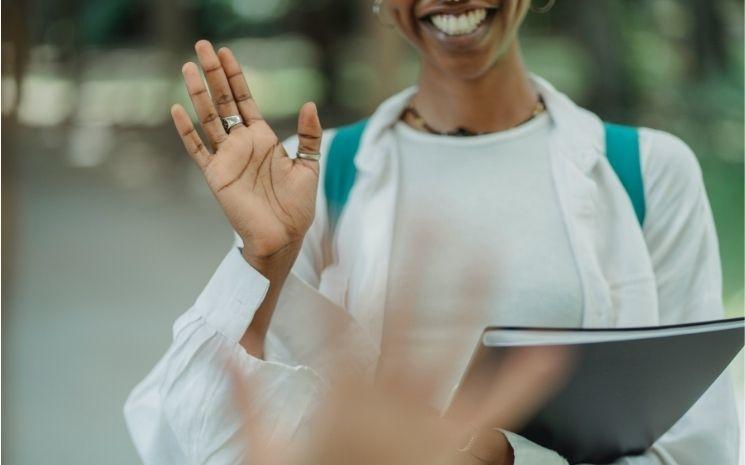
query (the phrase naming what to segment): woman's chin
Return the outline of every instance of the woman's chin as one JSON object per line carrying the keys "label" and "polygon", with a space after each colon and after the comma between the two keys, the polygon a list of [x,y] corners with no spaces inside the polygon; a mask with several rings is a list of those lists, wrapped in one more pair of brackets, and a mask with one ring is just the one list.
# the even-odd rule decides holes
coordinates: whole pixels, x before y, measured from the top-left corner
{"label": "woman's chin", "polygon": [[492,65],[486,60],[482,58],[476,60],[472,58],[468,58],[464,57],[460,58],[444,57],[430,57],[426,65],[437,69],[437,74],[457,80],[471,80],[476,79],[487,74]]}
{"label": "woman's chin", "polygon": [[470,79],[476,78],[487,72],[509,48],[504,43],[504,38],[496,23],[472,33],[455,36],[450,36],[431,27],[425,35],[425,39],[420,50],[425,61],[439,69],[443,73],[449,76]]}
{"label": "woman's chin", "polygon": [[512,47],[500,44],[499,47],[491,47],[481,50],[464,53],[452,53],[448,51],[432,50],[423,57],[423,64],[428,67],[438,75],[447,77],[458,80],[472,80],[480,78],[486,75],[491,71],[502,61],[508,59]]}

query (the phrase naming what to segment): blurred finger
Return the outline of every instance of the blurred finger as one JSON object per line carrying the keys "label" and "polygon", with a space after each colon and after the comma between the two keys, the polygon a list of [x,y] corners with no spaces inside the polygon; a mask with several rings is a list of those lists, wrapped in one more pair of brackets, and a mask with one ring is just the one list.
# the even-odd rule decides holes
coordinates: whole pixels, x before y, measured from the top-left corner
{"label": "blurred finger", "polygon": [[[407,344],[407,338],[413,330],[415,320],[413,309],[418,297],[417,292],[420,287],[420,283],[408,282],[402,288],[407,290],[395,301],[390,303],[389,307],[385,310],[383,335],[381,346],[381,354],[377,363],[376,384],[380,387],[397,387],[402,388],[401,383],[405,377],[411,376],[409,371],[414,365],[413,357]],[[411,253],[414,259],[422,260],[422,250],[426,250],[429,236],[423,235],[421,240],[417,241],[416,250]]]}
{"label": "blurred finger", "polygon": [[[431,322],[437,319],[436,315],[417,316],[415,308],[422,285],[414,278],[400,287],[409,291],[399,296],[386,313],[384,348],[379,366],[380,384],[384,386],[388,384],[415,397],[423,403],[437,405],[441,394],[449,394],[449,390],[457,380],[453,379],[462,367],[460,365],[476,342],[486,319],[487,306],[473,304],[485,300],[490,273],[485,263],[474,263],[460,285],[461,298],[456,301],[469,303],[457,309],[459,318],[455,326],[448,320],[449,329],[448,338],[438,343],[436,360],[426,361],[417,360],[416,347],[411,342],[411,333],[425,320]],[[437,246],[437,239],[426,221],[419,221],[421,229],[415,235],[416,239],[412,245],[409,259],[417,262],[422,274],[427,273],[427,264],[423,257],[432,256],[431,250]]]}
{"label": "blurred finger", "polygon": [[218,114],[222,117],[240,115],[240,113],[235,100],[224,69],[219,58],[210,42],[206,40],[201,40],[196,43],[195,48],[199,62],[201,66],[209,88],[212,99],[217,109]]}
{"label": "blurred finger", "polygon": [[227,135],[223,128],[217,112],[210,97],[206,87],[200,75],[196,64],[189,62],[183,66],[182,71],[187,89],[191,100],[201,125],[204,130],[211,145],[215,148],[227,138]]}
{"label": "blurred finger", "polygon": [[259,425],[261,414],[256,407],[257,403],[254,393],[260,388],[260,381],[256,379],[252,380],[254,385],[250,388],[238,366],[226,356],[225,366],[232,384],[234,400],[243,420],[241,437],[247,448],[247,456],[246,465],[268,465],[275,463],[276,455],[270,445],[269,437]]}
{"label": "blurred finger", "polygon": [[[423,389],[432,382],[432,370],[436,365],[432,364],[422,365],[411,343],[412,335],[423,321],[422,317],[416,315],[416,305],[423,291],[420,276],[414,276],[400,287],[406,291],[397,296],[396,301],[391,302],[385,313],[382,347],[376,377],[376,383],[381,389],[398,392],[401,396],[419,397]],[[422,271],[427,268],[424,257],[428,256],[435,243],[434,232],[425,226],[429,223],[425,220],[418,222],[422,228],[414,234],[416,238],[408,254],[408,259],[416,261]]]}
{"label": "blurred finger", "polygon": [[513,430],[523,425],[548,399],[554,392],[562,386],[571,367],[572,353],[564,346],[546,346],[544,347],[530,347],[510,349],[496,373],[494,381],[485,399],[481,399],[474,418],[474,424],[485,427],[497,427]]}
{"label": "blurred finger", "polygon": [[445,387],[453,389],[458,381],[452,379],[453,374],[461,372],[464,367],[462,358],[464,354],[470,354],[478,342],[487,318],[488,310],[486,303],[488,284],[487,280],[489,275],[487,266],[483,264],[474,264],[462,281],[459,301],[472,303],[459,309],[459,323],[452,327],[453,337],[444,347],[444,355],[439,358],[434,366],[428,366],[423,376],[424,386],[420,393],[422,400],[433,404],[437,396],[436,386],[441,386],[446,382],[450,381],[454,384]]}
{"label": "blurred finger", "polygon": [[218,52],[218,56],[225,73],[234,98],[241,114],[247,126],[250,126],[254,121],[263,119],[257,104],[254,99],[246,80],[244,74],[240,65],[230,49],[223,47]]}
{"label": "blurred finger", "polygon": [[195,162],[202,168],[206,167],[209,161],[209,153],[202,141],[185,109],[180,105],[174,105],[171,109],[171,113],[174,124],[185,147],[188,153]]}

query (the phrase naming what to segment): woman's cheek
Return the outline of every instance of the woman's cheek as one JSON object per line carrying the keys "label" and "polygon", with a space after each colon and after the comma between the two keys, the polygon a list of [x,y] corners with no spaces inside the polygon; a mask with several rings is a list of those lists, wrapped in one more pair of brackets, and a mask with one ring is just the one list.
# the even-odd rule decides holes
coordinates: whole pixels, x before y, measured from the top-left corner
{"label": "woman's cheek", "polygon": [[401,35],[416,48],[422,52],[422,36],[421,25],[415,13],[416,0],[385,0],[384,5],[387,3],[388,13],[382,13],[392,20],[394,26]]}
{"label": "woman's cheek", "polygon": [[506,0],[508,8],[509,18],[508,30],[511,33],[519,28],[526,16],[531,4],[531,0]]}

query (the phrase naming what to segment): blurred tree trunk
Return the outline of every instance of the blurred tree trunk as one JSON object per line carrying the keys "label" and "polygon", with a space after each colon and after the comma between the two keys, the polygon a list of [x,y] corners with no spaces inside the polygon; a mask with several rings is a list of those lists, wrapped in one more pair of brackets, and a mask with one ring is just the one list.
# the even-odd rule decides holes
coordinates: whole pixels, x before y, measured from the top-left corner
{"label": "blurred tree trunk", "polygon": [[[0,269],[3,289],[15,289],[11,280],[17,274],[13,272],[16,258],[16,212],[14,199],[16,198],[17,188],[16,178],[20,127],[18,117],[19,104],[30,53],[30,37],[28,23],[28,7],[26,2],[6,2],[2,2],[2,58],[3,78],[10,73],[15,83],[15,93],[13,105],[9,112],[2,114],[2,125],[5,133],[0,140],[2,173],[2,190],[1,194],[2,218],[2,248],[4,252]],[[7,311],[2,319],[7,323],[13,313]],[[3,292],[2,304],[7,302],[8,292]]]}
{"label": "blurred tree trunk", "polygon": [[373,67],[378,85],[375,89],[375,94],[365,99],[373,106],[368,108],[368,112],[372,112],[379,103],[399,90],[400,83],[399,79],[401,67],[404,58],[403,53],[404,41],[393,28],[383,25],[370,10],[366,10],[366,26],[369,36],[373,38],[372,54]]}
{"label": "blurred tree trunk", "polygon": [[589,92],[589,108],[604,118],[615,121],[626,122],[635,114],[634,108],[637,101],[634,78],[624,60],[626,46],[621,29],[626,6],[617,0],[606,1],[588,0],[578,0],[572,3],[565,16],[570,25],[569,31],[585,49],[594,66],[592,86]]}
{"label": "blurred tree trunk", "polygon": [[722,3],[709,0],[687,0],[694,19],[694,30],[690,38],[694,56],[693,69],[694,75],[700,79],[705,77],[711,72],[727,70],[728,62],[728,52],[724,20],[720,8]]}
{"label": "blurred tree trunk", "polygon": [[4,122],[17,122],[18,110],[25,74],[29,59],[30,49],[30,36],[27,22],[28,10],[26,2],[2,2],[2,66],[4,70],[3,77],[10,71],[15,85],[15,94],[13,104]]}
{"label": "blurred tree trunk", "polygon": [[[51,45],[58,47],[60,55],[59,62],[63,71],[60,76],[70,79],[78,97],[81,95],[85,72],[87,68],[86,45],[83,30],[84,23],[82,15],[85,6],[78,0],[63,0],[59,5],[57,11],[59,17],[57,25],[61,24],[65,25],[60,36],[54,38],[57,43]],[[74,98],[69,116],[70,121],[74,124],[80,109],[80,98]],[[47,38],[43,36],[41,42],[45,42]]]}
{"label": "blurred tree trunk", "polygon": [[339,106],[337,91],[342,65],[339,61],[338,49],[353,29],[357,19],[355,15],[358,6],[356,2],[341,2],[337,0],[325,0],[310,2],[300,2],[289,19],[292,29],[296,30],[312,41],[319,52],[318,61],[318,67],[325,79],[323,93],[325,99],[324,104],[332,108]]}
{"label": "blurred tree trunk", "polygon": [[151,11],[150,17],[153,22],[149,25],[159,50],[165,51],[168,55],[164,63],[160,63],[166,73],[173,74],[179,63],[179,56],[184,45],[189,43],[186,33],[190,25],[188,21],[183,2],[170,0],[156,0],[149,4]]}

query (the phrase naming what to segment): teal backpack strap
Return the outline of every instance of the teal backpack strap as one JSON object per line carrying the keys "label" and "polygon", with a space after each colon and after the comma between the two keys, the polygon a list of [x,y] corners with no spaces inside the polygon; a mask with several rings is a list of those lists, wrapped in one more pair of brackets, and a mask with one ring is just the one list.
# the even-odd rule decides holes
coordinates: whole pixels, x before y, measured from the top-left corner
{"label": "teal backpack strap", "polygon": [[639,132],[637,128],[609,123],[604,123],[606,140],[606,154],[609,162],[619,178],[631,201],[640,226],[644,222],[646,210],[643,181],[640,157],[639,138]]}
{"label": "teal backpack strap", "polygon": [[324,188],[327,204],[329,226],[332,236],[342,211],[346,203],[356,177],[356,170],[354,159],[359,147],[362,134],[367,124],[367,120],[363,120],[356,123],[338,128],[332,142],[327,156],[325,172]]}

